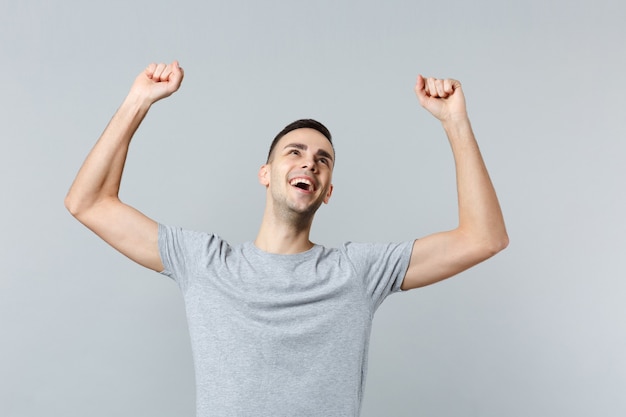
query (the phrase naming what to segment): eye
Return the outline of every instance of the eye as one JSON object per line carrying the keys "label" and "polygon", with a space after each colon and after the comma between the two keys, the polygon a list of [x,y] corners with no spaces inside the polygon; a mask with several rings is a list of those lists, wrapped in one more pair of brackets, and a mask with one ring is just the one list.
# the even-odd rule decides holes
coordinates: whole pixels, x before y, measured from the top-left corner
{"label": "eye", "polygon": [[324,164],[328,165],[329,163],[328,159],[326,158],[320,158],[318,161]]}
{"label": "eye", "polygon": [[292,149],[289,153],[289,154],[298,155],[300,154],[299,150],[295,149]]}

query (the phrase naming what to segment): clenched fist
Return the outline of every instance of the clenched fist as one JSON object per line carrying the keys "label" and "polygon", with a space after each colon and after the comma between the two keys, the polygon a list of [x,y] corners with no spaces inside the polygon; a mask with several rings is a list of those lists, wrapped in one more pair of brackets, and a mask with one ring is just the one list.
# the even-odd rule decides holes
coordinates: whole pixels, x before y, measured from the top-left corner
{"label": "clenched fist", "polygon": [[459,81],[452,79],[425,78],[419,74],[415,87],[415,92],[421,105],[442,122],[456,120],[467,117],[465,101],[464,95]]}
{"label": "clenched fist", "polygon": [[174,61],[170,64],[158,63],[160,64],[152,63],[143,71],[138,75],[131,88],[131,94],[134,94],[151,104],[161,99],[169,96],[178,90],[182,82],[184,75],[183,68],[179,66],[178,61]]}

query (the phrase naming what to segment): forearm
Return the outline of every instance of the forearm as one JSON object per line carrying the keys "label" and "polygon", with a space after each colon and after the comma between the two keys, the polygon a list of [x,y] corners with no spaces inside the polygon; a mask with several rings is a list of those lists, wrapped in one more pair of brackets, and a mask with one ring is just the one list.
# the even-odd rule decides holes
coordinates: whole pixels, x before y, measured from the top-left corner
{"label": "forearm", "polygon": [[150,108],[150,103],[134,94],[129,94],[111,120],[101,136],[87,157],[79,171],[67,195],[65,202],[67,208],[76,216],[90,207],[107,198],[117,198],[127,154],[131,139]]}
{"label": "forearm", "polygon": [[497,196],[473,133],[468,117],[442,122],[451,145],[455,161],[459,212],[459,225],[458,230],[488,253],[495,253],[504,248],[509,243],[502,213]]}

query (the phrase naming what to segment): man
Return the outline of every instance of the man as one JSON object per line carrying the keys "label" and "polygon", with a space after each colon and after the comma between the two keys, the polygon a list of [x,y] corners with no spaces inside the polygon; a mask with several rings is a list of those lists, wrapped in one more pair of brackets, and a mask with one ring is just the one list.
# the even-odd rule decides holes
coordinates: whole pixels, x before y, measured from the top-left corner
{"label": "man", "polygon": [[175,279],[184,295],[196,368],[198,416],[324,416],[359,416],[366,371],[369,338],[374,311],[389,293],[428,285],[456,274],[488,258],[508,246],[508,238],[499,204],[468,120],[463,92],[459,81],[418,77],[415,90],[421,105],[441,121],[454,153],[457,176],[459,223],[457,229],[398,244],[346,244],[333,250],[310,242],[309,234],[316,209],[331,198],[334,151],[329,130],[314,120],[298,120],[279,133],[272,144],[266,164],[259,170],[259,181],[266,189],[266,205],[260,229],[254,241],[232,246],[215,235],[161,225],[118,200],[118,192],[130,140],[152,104],[178,90],[185,73],[176,61],[170,64],[152,64],[137,77],[129,93],[82,166],[66,198],[65,205],[76,218],[131,260]]}

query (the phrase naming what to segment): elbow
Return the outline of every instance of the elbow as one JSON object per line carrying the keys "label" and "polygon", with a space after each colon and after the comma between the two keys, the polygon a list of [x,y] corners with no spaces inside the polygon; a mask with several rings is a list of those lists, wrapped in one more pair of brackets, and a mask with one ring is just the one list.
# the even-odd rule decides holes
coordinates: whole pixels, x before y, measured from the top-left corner
{"label": "elbow", "polygon": [[91,205],[87,200],[76,195],[70,191],[66,196],[64,200],[64,204],[65,208],[69,211],[72,216],[79,219],[84,212],[88,210]]}
{"label": "elbow", "polygon": [[509,244],[509,239],[508,235],[505,231],[501,233],[494,235],[484,242],[483,247],[484,254],[486,260],[507,248]]}
{"label": "elbow", "polygon": [[79,206],[76,202],[76,201],[71,194],[72,193],[68,193],[65,197],[64,201],[64,205],[67,210],[69,211],[72,216],[76,217],[80,210]]}
{"label": "elbow", "polygon": [[501,232],[495,232],[472,237],[466,236],[467,238],[464,245],[468,251],[467,255],[470,260],[471,266],[482,262],[494,256],[506,248],[510,242],[506,231]]}
{"label": "elbow", "polygon": [[507,248],[510,242],[509,239],[508,234],[505,232],[502,237],[500,241],[500,247],[498,251],[498,252],[503,250]]}
{"label": "elbow", "polygon": [[82,223],[84,223],[84,219],[87,208],[83,205],[77,203],[66,199],[65,202],[65,207],[72,216],[77,220]]}
{"label": "elbow", "polygon": [[70,191],[66,196],[64,200],[64,205],[73,217],[83,224],[89,223],[101,213],[101,210],[112,206],[106,205],[113,201],[119,202],[119,199],[115,198],[111,199],[80,193]]}

